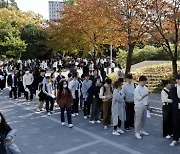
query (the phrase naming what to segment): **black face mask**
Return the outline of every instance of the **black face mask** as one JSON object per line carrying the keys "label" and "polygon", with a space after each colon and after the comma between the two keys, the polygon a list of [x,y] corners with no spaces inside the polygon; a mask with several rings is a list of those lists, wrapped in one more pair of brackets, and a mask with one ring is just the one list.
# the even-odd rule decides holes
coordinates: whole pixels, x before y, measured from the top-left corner
{"label": "black face mask", "polygon": [[108,83],[106,84],[111,85],[111,82],[109,81],[106,82]]}

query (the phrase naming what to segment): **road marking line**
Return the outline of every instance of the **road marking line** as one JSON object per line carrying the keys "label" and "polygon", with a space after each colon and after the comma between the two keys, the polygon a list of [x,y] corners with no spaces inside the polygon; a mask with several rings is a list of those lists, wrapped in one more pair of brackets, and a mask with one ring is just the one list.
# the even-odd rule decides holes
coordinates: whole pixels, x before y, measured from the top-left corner
{"label": "road marking line", "polygon": [[96,141],[95,141],[87,143],[74,147],[70,149],[55,153],[56,154],[67,154],[81,149],[94,145],[101,143],[103,142],[99,140],[98,140]]}

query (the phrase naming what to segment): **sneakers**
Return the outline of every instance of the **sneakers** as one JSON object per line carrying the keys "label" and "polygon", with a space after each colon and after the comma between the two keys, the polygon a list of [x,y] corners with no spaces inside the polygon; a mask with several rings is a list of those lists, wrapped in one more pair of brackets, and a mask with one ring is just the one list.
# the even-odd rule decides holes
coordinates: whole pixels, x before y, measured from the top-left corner
{"label": "sneakers", "polygon": [[100,124],[102,122],[99,120],[97,120],[96,123]]}
{"label": "sneakers", "polygon": [[48,112],[47,115],[50,116],[50,112]]}
{"label": "sneakers", "polygon": [[140,131],[140,134],[147,136],[150,134],[144,131]]}
{"label": "sneakers", "polygon": [[138,139],[141,139],[142,138],[139,133],[135,133],[135,137]]}
{"label": "sneakers", "polygon": [[124,131],[120,129],[117,129],[118,134],[119,133],[124,134]]}
{"label": "sneakers", "polygon": [[69,124],[68,127],[71,128],[74,126],[71,124]]}
{"label": "sneakers", "polygon": [[65,122],[60,123],[63,125],[61,126],[65,126]]}
{"label": "sneakers", "polygon": [[40,109],[37,109],[37,112],[40,112]]}
{"label": "sneakers", "polygon": [[74,112],[72,115],[72,117],[75,117],[76,116]]}
{"label": "sneakers", "polygon": [[104,126],[104,129],[107,129],[107,126]]}
{"label": "sneakers", "polygon": [[117,136],[121,135],[116,131],[113,131],[113,133],[112,134]]}
{"label": "sneakers", "polygon": [[84,119],[87,119],[87,116],[84,116]]}
{"label": "sneakers", "polygon": [[80,115],[78,114],[80,113],[75,113],[76,116]]}
{"label": "sneakers", "polygon": [[127,131],[130,131],[130,129],[128,128],[124,129]]}
{"label": "sneakers", "polygon": [[88,121],[92,124],[95,124],[95,121],[91,120],[93,121]]}
{"label": "sneakers", "polygon": [[169,139],[172,137],[169,135],[168,135],[164,138]]}
{"label": "sneakers", "polygon": [[177,143],[177,141],[171,141],[173,142],[169,145],[172,147],[174,147]]}

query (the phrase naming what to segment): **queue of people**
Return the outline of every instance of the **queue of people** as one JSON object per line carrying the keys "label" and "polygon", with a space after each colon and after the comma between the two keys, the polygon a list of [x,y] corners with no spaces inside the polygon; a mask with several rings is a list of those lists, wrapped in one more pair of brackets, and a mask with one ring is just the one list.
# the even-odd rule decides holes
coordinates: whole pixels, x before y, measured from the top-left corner
{"label": "queue of people", "polygon": [[[131,131],[133,127],[135,130],[135,137],[140,140],[144,135],[148,137],[149,133],[145,129],[145,124],[147,116],[147,112],[149,109],[149,91],[146,86],[147,78],[143,75],[139,77],[139,84],[134,84],[132,74],[124,75],[121,69],[118,73],[119,79],[113,83],[111,79],[104,75],[99,68],[94,67],[91,71],[86,64],[81,78],[78,74],[76,68],[72,67],[67,77],[62,75],[62,70],[54,65],[55,69],[50,76],[45,76],[46,70],[40,67],[40,66],[33,69],[33,70],[27,67],[24,71],[15,67],[11,71],[7,78],[7,83],[9,90],[9,96],[12,100],[12,92],[15,100],[19,98],[23,92],[27,101],[32,101],[36,95],[38,99],[37,106],[37,112],[41,112],[44,107],[49,117],[52,113],[53,115],[54,104],[57,103],[61,111],[61,122],[62,126],[66,126],[64,113],[67,113],[68,128],[73,128],[73,118],[80,115],[79,112],[83,107],[83,113],[84,119],[88,119],[91,124],[97,123],[100,124],[101,122],[105,130],[112,126],[113,126],[112,134],[118,136],[125,133],[127,131]],[[173,135],[173,140],[170,146],[174,146],[178,143],[180,136],[180,75],[178,75],[176,79],[177,84],[172,87],[170,81],[163,81],[164,87],[161,93],[161,96],[163,104],[163,137],[170,139]],[[123,82],[124,78],[127,82]],[[1,66],[1,70],[3,70]]]}

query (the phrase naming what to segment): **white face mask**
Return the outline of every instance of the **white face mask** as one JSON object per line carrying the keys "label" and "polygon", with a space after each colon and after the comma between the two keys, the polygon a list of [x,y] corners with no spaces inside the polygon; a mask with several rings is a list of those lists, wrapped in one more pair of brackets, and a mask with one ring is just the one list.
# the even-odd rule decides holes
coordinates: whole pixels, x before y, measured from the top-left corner
{"label": "white face mask", "polygon": [[29,74],[29,71],[24,72],[27,74]]}
{"label": "white face mask", "polygon": [[67,85],[63,85],[64,88],[67,88]]}

